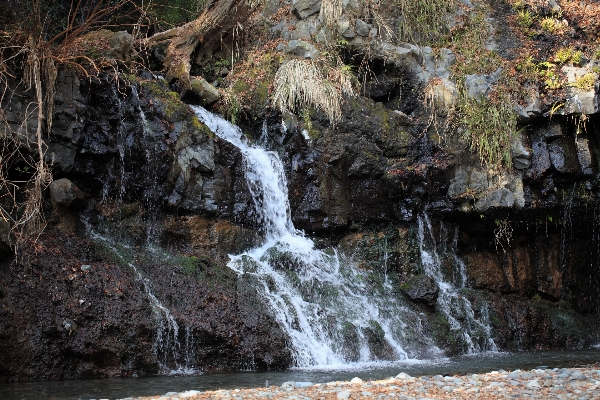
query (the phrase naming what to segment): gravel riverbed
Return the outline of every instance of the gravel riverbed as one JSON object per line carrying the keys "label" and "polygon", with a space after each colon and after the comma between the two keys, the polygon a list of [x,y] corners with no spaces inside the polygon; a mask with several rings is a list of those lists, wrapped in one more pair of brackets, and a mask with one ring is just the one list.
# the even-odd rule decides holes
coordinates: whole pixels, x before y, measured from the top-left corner
{"label": "gravel riverbed", "polygon": [[583,368],[561,368],[506,371],[502,370],[481,374],[446,376],[437,375],[433,376],[413,377],[403,372],[392,378],[378,381],[364,381],[358,378],[343,382],[314,383],[308,382],[286,382],[281,385],[262,388],[207,391],[202,392],[193,390],[178,393],[172,392],[160,396],[127,398],[126,400],[224,399],[238,400],[255,399],[267,400],[272,399],[305,400],[319,399],[330,400],[373,399],[517,399],[525,398],[544,399],[576,399],[581,400],[600,399],[600,365]]}

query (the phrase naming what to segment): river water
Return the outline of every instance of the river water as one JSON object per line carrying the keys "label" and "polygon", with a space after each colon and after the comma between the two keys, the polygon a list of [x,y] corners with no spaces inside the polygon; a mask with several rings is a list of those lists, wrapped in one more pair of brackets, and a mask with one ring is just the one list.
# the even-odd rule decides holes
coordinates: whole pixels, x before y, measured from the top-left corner
{"label": "river water", "polygon": [[189,390],[201,391],[223,389],[263,387],[267,384],[280,386],[284,381],[307,381],[319,383],[351,379],[356,376],[364,380],[376,380],[388,378],[403,372],[416,376],[481,373],[499,370],[530,369],[540,367],[574,367],[592,364],[600,364],[600,349],[580,351],[569,351],[506,353],[487,353],[427,361],[409,360],[395,363],[383,364],[371,368],[331,370],[323,369],[299,369],[280,372],[247,372],[204,374],[195,376],[165,376],[145,378],[42,381],[19,383],[0,383],[0,398],[13,400],[66,399],[115,399],[133,396],[149,396]]}

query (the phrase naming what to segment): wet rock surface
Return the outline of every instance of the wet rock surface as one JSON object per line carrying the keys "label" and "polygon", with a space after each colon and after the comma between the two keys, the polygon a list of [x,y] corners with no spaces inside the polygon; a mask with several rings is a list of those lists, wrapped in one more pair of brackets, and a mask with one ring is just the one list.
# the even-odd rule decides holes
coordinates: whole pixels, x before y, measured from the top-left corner
{"label": "wet rock surface", "polygon": [[[133,251],[125,249],[120,257],[107,247],[75,234],[67,234],[49,229],[36,242],[27,244],[23,256],[15,266],[4,261],[1,271],[0,323],[2,327],[0,345],[0,375],[3,380],[126,377],[155,375],[167,369],[187,368],[208,370],[275,369],[286,367],[291,362],[285,346],[286,339],[265,311],[250,283],[239,279],[221,263],[222,258],[183,256],[164,260],[133,256]],[[136,271],[149,281],[154,295],[168,308],[180,329],[176,332],[169,331],[171,343],[160,343],[160,320]],[[199,235],[201,231],[206,239],[219,242],[217,231],[229,238],[226,228],[196,222],[193,227],[185,223],[181,225]],[[193,243],[200,247],[204,241],[198,237]],[[187,251],[198,255],[192,247]]]}
{"label": "wet rock surface", "polygon": [[436,282],[432,278],[425,275],[414,275],[409,281],[404,284],[401,288],[412,301],[421,302],[429,306],[435,306],[438,295],[439,289]]}

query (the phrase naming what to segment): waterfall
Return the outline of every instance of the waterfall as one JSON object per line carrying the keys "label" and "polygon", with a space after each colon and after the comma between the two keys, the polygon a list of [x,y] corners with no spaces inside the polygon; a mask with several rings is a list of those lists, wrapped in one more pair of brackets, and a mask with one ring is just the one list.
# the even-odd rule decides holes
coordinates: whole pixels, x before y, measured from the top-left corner
{"label": "waterfall", "polygon": [[[426,213],[418,217],[419,248],[421,255],[421,260],[424,273],[432,278],[438,283],[439,291],[436,308],[445,315],[450,326],[450,330],[461,340],[464,353],[475,353],[485,351],[497,351],[497,347],[491,337],[491,329],[487,307],[483,306],[480,312],[480,319],[475,318],[475,313],[469,300],[464,296],[460,295],[459,290],[465,287],[466,281],[466,269],[464,264],[456,254],[456,246],[458,233],[456,229],[449,249],[439,249],[446,244],[447,232],[444,225],[440,223],[439,238],[436,240],[436,235],[429,217]],[[459,287],[445,277],[442,268],[443,262],[442,253],[450,254],[454,263],[454,269],[458,269],[460,280]]]}
{"label": "waterfall", "polygon": [[[246,178],[265,239],[263,245],[242,254],[230,256],[229,267],[239,274],[249,274],[280,326],[289,336],[295,367],[343,366],[350,364],[402,360],[417,356],[433,356],[441,353],[421,330],[421,316],[405,304],[396,284],[388,279],[387,272],[377,277],[369,272],[358,268],[349,260],[338,255],[334,249],[318,250],[313,242],[293,227],[287,193],[287,183],[282,163],[277,153],[253,146],[243,135],[239,128],[200,107],[192,107],[199,119],[221,138],[238,147],[243,156]],[[408,343],[412,343],[410,351],[405,350]]]}

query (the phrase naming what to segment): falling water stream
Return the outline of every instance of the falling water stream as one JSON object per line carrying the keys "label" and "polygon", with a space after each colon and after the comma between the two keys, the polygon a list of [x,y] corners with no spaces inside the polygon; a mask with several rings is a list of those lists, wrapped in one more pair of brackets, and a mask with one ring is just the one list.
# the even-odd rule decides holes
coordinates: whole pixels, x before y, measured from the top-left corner
{"label": "falling water stream", "polygon": [[[198,117],[221,138],[235,145],[242,152],[247,183],[254,203],[254,210],[263,229],[264,245],[241,254],[231,256],[229,266],[239,274],[253,274],[260,287],[260,292],[279,324],[290,337],[295,367],[338,367],[350,364],[367,364],[388,360],[396,361],[419,357],[439,357],[442,353],[421,330],[421,315],[409,306],[398,292],[396,282],[392,282],[385,271],[382,279],[377,279],[368,271],[357,268],[351,260],[338,254],[335,249],[317,250],[312,240],[296,229],[292,223],[287,195],[287,183],[282,162],[276,153],[253,145],[245,138],[239,128],[200,107],[192,107]],[[473,317],[473,312],[467,300],[458,296],[453,285],[445,281],[441,273],[435,242],[426,237],[426,233],[431,231],[429,217],[419,218],[420,245],[424,271],[438,282],[440,289],[438,304],[448,319],[452,330],[459,331],[466,343],[466,352],[496,350],[489,335],[489,326]],[[476,329],[483,342],[472,340]],[[460,311],[462,324],[453,316]]]}

